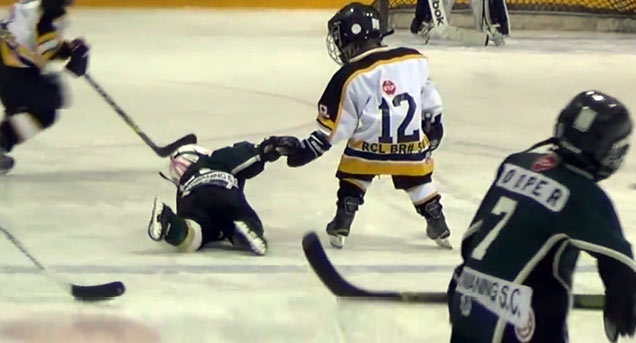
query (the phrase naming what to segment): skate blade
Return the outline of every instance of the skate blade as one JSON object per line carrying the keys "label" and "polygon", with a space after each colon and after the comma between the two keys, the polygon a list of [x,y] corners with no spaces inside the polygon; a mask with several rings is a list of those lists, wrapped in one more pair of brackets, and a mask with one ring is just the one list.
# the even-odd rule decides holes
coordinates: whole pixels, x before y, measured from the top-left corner
{"label": "skate blade", "polygon": [[246,248],[254,254],[258,256],[264,256],[267,251],[267,244],[264,238],[260,237],[245,224],[242,222],[235,222],[236,232],[242,238],[243,242],[239,242],[239,245],[248,245],[244,248]]}
{"label": "skate blade", "polygon": [[448,238],[437,238],[439,239],[435,239],[435,243],[440,247],[446,249],[452,250],[453,248]]}
{"label": "skate blade", "polygon": [[148,234],[150,238],[155,241],[161,241],[163,237],[163,229],[159,220],[157,217],[161,212],[163,208],[163,203],[157,198],[155,198],[148,228]]}
{"label": "skate blade", "polygon": [[342,249],[344,247],[345,243],[345,236],[337,235],[329,235],[330,242],[331,246],[338,249]]}

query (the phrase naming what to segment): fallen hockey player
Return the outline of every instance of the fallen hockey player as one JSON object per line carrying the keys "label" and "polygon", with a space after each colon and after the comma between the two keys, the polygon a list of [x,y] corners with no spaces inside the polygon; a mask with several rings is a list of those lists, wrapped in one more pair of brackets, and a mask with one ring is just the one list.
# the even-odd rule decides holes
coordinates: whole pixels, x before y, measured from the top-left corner
{"label": "fallen hockey player", "polygon": [[246,180],[255,177],[263,171],[266,162],[272,162],[296,149],[299,143],[295,137],[276,137],[272,136],[257,145],[247,142],[241,142],[213,151],[194,145],[186,145],[177,150],[170,158],[169,176],[162,175],[177,186],[176,213],[156,197],[148,229],[151,240],[164,241],[182,252],[195,252],[208,242],[227,240],[238,249],[245,250],[260,256],[266,254],[267,246],[263,226],[257,214],[248,202],[243,191]]}

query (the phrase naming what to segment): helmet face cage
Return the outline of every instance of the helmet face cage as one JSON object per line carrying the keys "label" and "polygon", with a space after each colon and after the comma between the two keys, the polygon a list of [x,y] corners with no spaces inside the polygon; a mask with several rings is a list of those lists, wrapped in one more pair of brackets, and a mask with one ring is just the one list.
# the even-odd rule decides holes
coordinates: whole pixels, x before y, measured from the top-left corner
{"label": "helmet face cage", "polygon": [[607,178],[615,172],[620,168],[629,149],[630,145],[631,135],[629,135],[624,138],[616,142],[604,152],[603,156],[599,156],[600,165],[599,170],[597,174],[597,179],[602,180]]}
{"label": "helmet face cage", "polygon": [[326,41],[328,52],[331,58],[339,64],[347,63],[353,58],[365,50],[363,47],[366,42],[373,40],[381,41],[382,36],[379,13],[372,7],[359,3],[353,3],[346,6],[335,14],[328,22],[328,33]]}
{"label": "helmet face cage", "polygon": [[343,59],[342,53],[341,49],[342,41],[340,34],[340,22],[336,22],[329,25],[330,27],[326,39],[327,48],[329,55],[337,64],[341,65],[345,63]]}

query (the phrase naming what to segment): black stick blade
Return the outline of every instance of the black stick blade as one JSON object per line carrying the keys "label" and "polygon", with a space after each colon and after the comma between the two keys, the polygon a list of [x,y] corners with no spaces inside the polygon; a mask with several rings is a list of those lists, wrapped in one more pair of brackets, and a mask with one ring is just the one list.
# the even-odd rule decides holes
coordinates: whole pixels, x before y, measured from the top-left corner
{"label": "black stick blade", "polygon": [[167,157],[169,156],[182,146],[190,144],[196,144],[198,140],[195,134],[189,134],[179,139],[174,142],[162,147],[158,147],[154,148],[155,152],[161,157]]}
{"label": "black stick blade", "polygon": [[338,297],[375,298],[389,298],[397,300],[402,300],[402,295],[397,292],[377,292],[369,291],[356,287],[345,280],[336,270],[329,260],[320,242],[319,238],[314,231],[305,235],[302,241],[303,250],[308,261],[314,271],[323,283],[332,293]]}
{"label": "black stick blade", "polygon": [[71,285],[71,292],[74,297],[83,300],[97,300],[111,298],[121,296],[125,291],[125,287],[122,282],[117,281],[111,283],[89,286]]}
{"label": "black stick blade", "polygon": [[[308,261],[314,271],[326,287],[336,296],[340,298],[364,300],[373,300],[410,303],[437,303],[439,304],[447,302],[447,296],[445,292],[408,292],[386,291],[372,291],[359,288],[345,280],[338,272],[329,260],[321,244],[318,236],[314,232],[310,232],[303,237],[302,244],[303,250]],[[605,297],[601,294],[574,294],[574,308],[580,309],[601,310],[604,308]]]}

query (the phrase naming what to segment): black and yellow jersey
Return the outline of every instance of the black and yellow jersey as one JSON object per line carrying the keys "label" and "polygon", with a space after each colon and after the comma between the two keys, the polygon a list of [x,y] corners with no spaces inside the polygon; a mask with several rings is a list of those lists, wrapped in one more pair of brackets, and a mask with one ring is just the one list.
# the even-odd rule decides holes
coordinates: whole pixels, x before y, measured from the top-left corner
{"label": "black and yellow jersey", "polygon": [[351,174],[371,174],[408,175],[417,176],[429,174],[433,169],[432,160],[426,158],[429,141],[422,129],[423,113],[428,112],[435,116],[441,114],[442,106],[440,97],[429,77],[428,60],[416,50],[407,48],[376,48],[358,56],[335,73],[319,101],[317,122],[320,130],[328,136],[332,145],[347,138],[348,142],[339,167],[339,171]]}
{"label": "black and yellow jersey", "polygon": [[0,30],[2,37],[0,44],[0,52],[3,64],[9,67],[24,68],[42,68],[55,56],[63,44],[62,32],[66,25],[66,12],[62,9],[53,13],[43,12],[40,0],[23,0],[14,4],[10,10],[10,15],[0,23]]}

